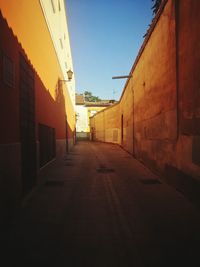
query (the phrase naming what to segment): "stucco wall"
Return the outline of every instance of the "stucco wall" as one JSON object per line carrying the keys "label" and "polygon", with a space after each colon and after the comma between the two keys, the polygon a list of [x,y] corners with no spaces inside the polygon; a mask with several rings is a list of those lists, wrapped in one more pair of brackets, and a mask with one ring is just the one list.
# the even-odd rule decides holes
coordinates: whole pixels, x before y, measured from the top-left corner
{"label": "stucco wall", "polygon": [[[63,77],[62,71],[58,59],[44,15],[39,1],[30,1],[22,0],[18,1],[12,0],[8,1],[0,0],[0,7],[3,17],[7,20],[8,26],[12,29],[13,33],[18,39],[40,79],[47,92],[53,100],[56,100],[57,95],[58,79]],[[69,129],[68,137],[72,139],[75,125],[75,114],[73,105],[68,91],[66,87],[69,83],[62,83],[63,91],[63,95],[65,102],[65,112],[67,116]],[[38,97],[38,105],[36,102],[36,114],[39,122],[49,125],[50,117],[51,112],[46,109],[46,105],[44,104],[45,98],[36,89],[36,98]],[[61,139],[65,138],[66,129],[64,120],[63,122],[57,124],[56,138]]]}
{"label": "stucco wall", "polygon": [[177,108],[176,85],[176,62],[175,29],[175,15],[173,1],[168,1],[157,23],[133,72],[133,77],[127,87],[129,88],[131,84],[134,91],[134,155],[138,158],[151,166],[161,169],[163,169],[166,162],[170,162],[173,160],[171,152],[173,148],[173,142],[175,142],[177,137]]}
{"label": "stucco wall", "polygon": [[[58,79],[62,77],[62,73],[45,19],[39,1],[27,1],[23,0],[17,1],[11,0],[7,2],[0,0],[0,72],[3,73],[6,68],[3,61],[5,56],[9,58],[12,63],[14,76],[14,86],[8,86],[2,74],[0,77],[0,122],[1,126],[0,137],[0,209],[3,218],[9,217],[24,195],[28,193],[38,181],[39,176],[40,146],[40,140],[39,125],[43,125],[55,130],[56,146],[57,157],[62,156],[66,151],[66,130],[67,128],[68,148],[72,147],[74,141],[73,137],[75,122],[75,115],[72,103],[66,87],[62,82],[59,87]],[[33,82],[33,86],[29,90],[27,94],[22,94],[22,79],[22,73],[28,73],[31,72]],[[26,129],[30,128],[34,130],[26,133],[27,138],[22,137],[22,124],[31,125]],[[24,103],[28,103],[28,106],[33,106],[31,120],[26,108],[22,110]],[[28,66],[22,70],[21,63],[21,57]],[[27,99],[25,95],[30,95],[27,102],[21,99]],[[26,145],[26,142],[29,137],[30,144]],[[26,169],[30,175],[24,175]],[[33,162],[32,166],[26,162]],[[35,100],[29,102],[30,98]],[[28,118],[26,122],[23,117]],[[34,165],[34,171],[31,169]],[[23,149],[25,146],[27,150]],[[26,160],[24,156],[27,155]]]}
{"label": "stucco wall", "polygon": [[95,132],[94,136],[95,140],[101,141],[105,141],[106,142],[105,138],[104,117],[104,111],[103,113],[102,111],[98,113],[98,116],[95,115],[95,116],[90,119],[90,127],[94,127],[95,131]]}
{"label": "stucco wall", "polygon": [[120,143],[120,136],[119,113],[119,108],[120,110],[119,104],[115,104],[112,108],[106,109],[104,113],[104,124],[105,130],[104,134],[106,142],[116,143]]}
{"label": "stucco wall", "polygon": [[200,176],[200,98],[199,90],[200,86],[199,72],[200,66],[200,37],[198,33],[200,29],[199,19],[200,15],[200,2],[196,0],[192,1],[170,1],[163,1],[163,5],[140,51],[131,71],[132,77],[127,82],[123,91],[117,110],[115,106],[95,115],[91,122],[96,129],[96,139],[102,141],[109,142],[113,142],[112,138],[109,138],[103,133],[112,131],[112,121],[116,120],[115,126],[120,134],[120,138],[117,143],[151,168],[169,177],[173,177],[175,185],[178,179],[184,181],[182,184],[178,181],[180,187],[189,186],[188,177],[198,180]]}
{"label": "stucco wall", "polygon": [[116,143],[120,144],[120,131],[119,116],[118,118],[119,112],[119,108],[120,110],[119,104],[116,104],[111,107],[105,109],[97,113],[97,114],[90,118],[90,127],[94,127],[95,131],[95,135],[94,135],[96,140],[106,142]]}
{"label": "stucco wall", "polygon": [[120,106],[120,113],[119,111],[120,117],[121,139],[121,144],[125,149],[131,153],[134,153],[133,142],[133,134],[134,126],[133,128],[134,110],[134,104],[133,106],[134,94],[133,81],[131,80],[127,88],[124,92],[122,99],[121,97]]}
{"label": "stucco wall", "polygon": [[200,65],[200,25],[199,21],[200,15],[200,1],[193,1],[185,0],[177,6],[177,43],[178,55],[177,59],[178,91],[178,101],[179,111],[178,115],[179,121],[179,138],[176,147],[176,156],[175,167],[184,171],[184,173],[191,174],[200,178],[200,88],[200,77],[199,73]]}

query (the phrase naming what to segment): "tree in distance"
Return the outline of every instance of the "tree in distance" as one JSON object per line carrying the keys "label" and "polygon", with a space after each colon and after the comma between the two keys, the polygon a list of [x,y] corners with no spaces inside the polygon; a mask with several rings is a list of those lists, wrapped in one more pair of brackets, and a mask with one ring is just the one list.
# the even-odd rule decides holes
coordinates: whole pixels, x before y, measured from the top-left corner
{"label": "tree in distance", "polygon": [[84,94],[86,103],[87,102],[97,102],[102,100],[97,96],[92,95],[92,93],[88,91],[85,91]]}

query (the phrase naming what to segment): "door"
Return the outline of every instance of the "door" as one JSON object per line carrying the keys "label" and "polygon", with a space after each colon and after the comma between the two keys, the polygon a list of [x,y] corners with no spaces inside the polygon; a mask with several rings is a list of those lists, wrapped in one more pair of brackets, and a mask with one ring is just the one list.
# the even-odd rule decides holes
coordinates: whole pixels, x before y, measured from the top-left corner
{"label": "door", "polygon": [[123,124],[123,113],[121,116],[121,145],[123,145],[123,140],[124,136],[123,127],[124,129]]}

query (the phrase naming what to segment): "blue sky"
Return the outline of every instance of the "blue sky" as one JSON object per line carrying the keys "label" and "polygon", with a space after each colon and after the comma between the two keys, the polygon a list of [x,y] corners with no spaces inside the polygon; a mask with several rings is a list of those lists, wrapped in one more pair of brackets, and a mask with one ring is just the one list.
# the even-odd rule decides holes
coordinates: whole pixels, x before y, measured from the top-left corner
{"label": "blue sky", "polygon": [[126,79],[121,79],[113,80],[112,76],[128,75],[130,71],[135,59],[144,39],[143,37],[152,19],[152,0],[66,0],[68,23],[73,62],[76,84],[76,92],[81,93],[87,90],[98,96],[102,99],[119,99],[123,89]]}

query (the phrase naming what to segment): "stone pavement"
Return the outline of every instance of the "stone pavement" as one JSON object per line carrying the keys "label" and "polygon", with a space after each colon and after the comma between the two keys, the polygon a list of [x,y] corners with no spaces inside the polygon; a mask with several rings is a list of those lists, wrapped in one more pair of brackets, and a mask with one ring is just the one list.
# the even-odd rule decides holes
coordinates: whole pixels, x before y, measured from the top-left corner
{"label": "stone pavement", "polygon": [[200,246],[200,211],[178,191],[163,182],[140,163],[119,147],[115,145],[91,142],[79,142],[66,157],[52,165],[42,178],[43,182],[23,203],[18,215],[12,222],[9,228],[4,231],[5,236],[3,242],[4,248],[3,252],[6,262],[0,266],[25,266],[30,267],[34,266],[79,267],[124,267],[132,266],[137,267],[178,266],[200,266],[199,250]]}

